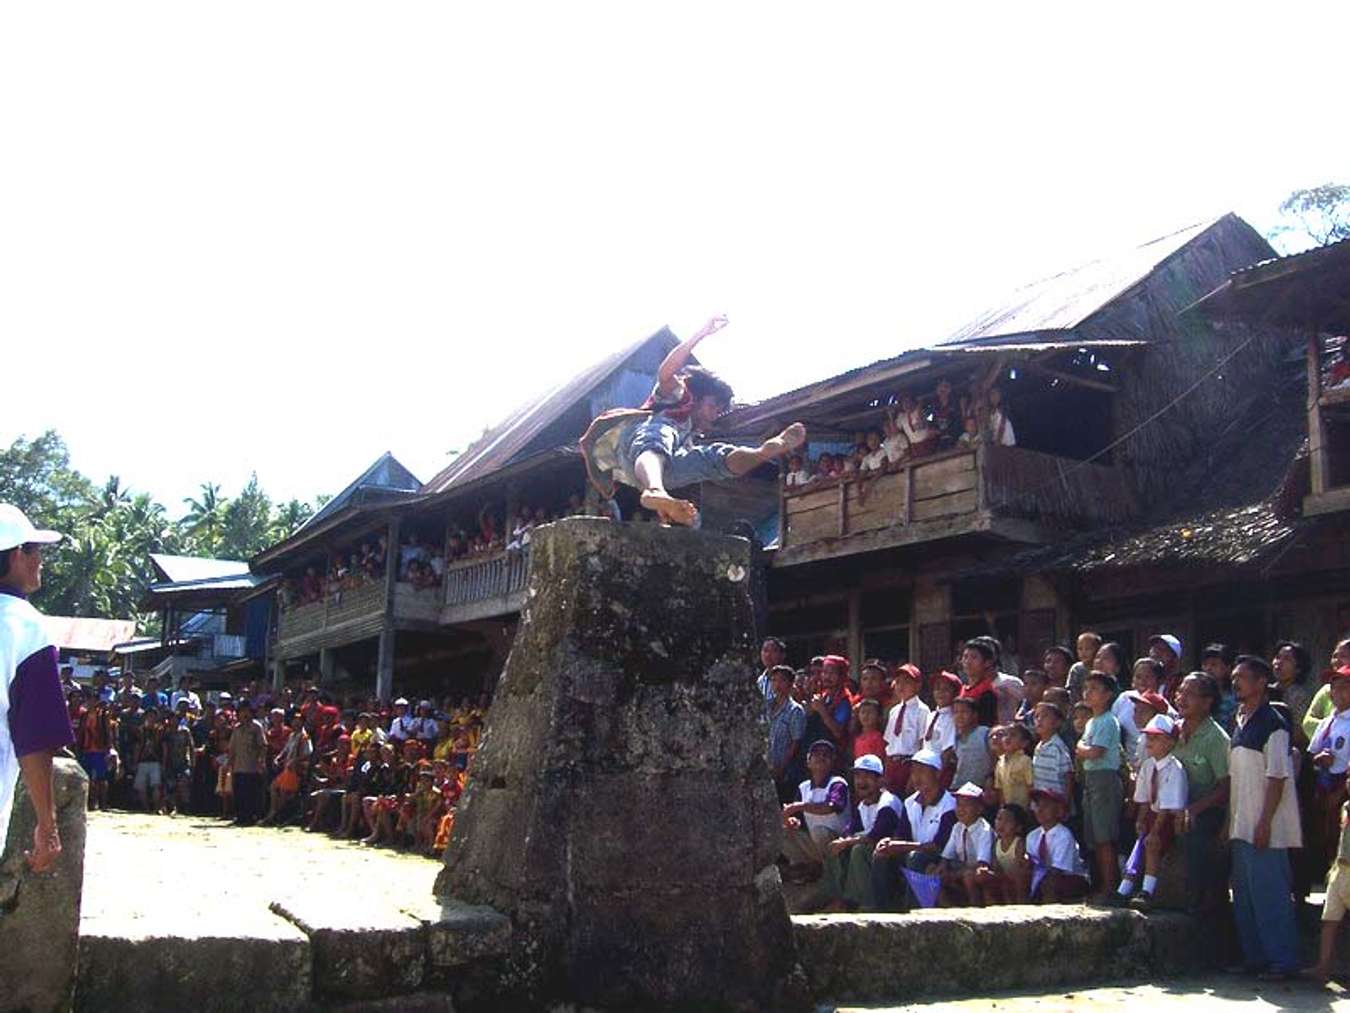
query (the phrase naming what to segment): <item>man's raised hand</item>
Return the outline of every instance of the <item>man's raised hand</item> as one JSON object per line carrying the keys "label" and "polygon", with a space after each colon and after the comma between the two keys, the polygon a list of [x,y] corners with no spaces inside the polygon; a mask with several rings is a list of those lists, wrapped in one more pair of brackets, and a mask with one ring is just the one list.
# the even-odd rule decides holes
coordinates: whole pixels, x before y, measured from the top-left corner
{"label": "man's raised hand", "polygon": [[726,314],[721,314],[710,318],[696,334],[695,337],[700,340],[724,328],[729,322]]}

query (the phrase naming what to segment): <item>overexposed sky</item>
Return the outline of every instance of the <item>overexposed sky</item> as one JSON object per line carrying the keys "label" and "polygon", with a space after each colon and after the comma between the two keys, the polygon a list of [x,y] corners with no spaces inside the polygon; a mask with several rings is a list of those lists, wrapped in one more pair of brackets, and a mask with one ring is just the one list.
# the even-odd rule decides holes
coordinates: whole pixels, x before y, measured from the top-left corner
{"label": "overexposed sky", "polygon": [[1232,209],[1265,231],[1291,188],[1350,178],[1339,42],[1350,33],[1348,5],[1288,3],[1254,16],[1231,4],[950,5],[755,3],[174,3],[7,4],[0,15],[0,333],[6,355],[0,443],[54,426],[67,438],[74,464],[99,482],[111,473],[163,500],[172,512],[207,478],[234,492],[253,470],[276,498],[336,492],[387,448],[424,479],[519,400],[666,323],[685,335],[714,311],[733,322],[699,352],[751,400],[939,338],[1012,286]]}

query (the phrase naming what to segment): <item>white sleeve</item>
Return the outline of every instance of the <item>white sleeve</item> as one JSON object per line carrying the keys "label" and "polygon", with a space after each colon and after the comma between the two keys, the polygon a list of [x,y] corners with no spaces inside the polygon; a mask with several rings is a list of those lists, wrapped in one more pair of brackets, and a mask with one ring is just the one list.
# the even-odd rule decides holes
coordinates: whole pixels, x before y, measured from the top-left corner
{"label": "white sleeve", "polygon": [[956,843],[958,834],[964,830],[963,826],[959,823],[953,827],[941,854],[942,859],[955,862],[957,859]]}
{"label": "white sleeve", "polygon": [[994,836],[992,830],[986,822],[981,827],[975,843],[975,853],[973,858],[974,862],[981,862],[991,865],[993,864],[993,844]]}
{"label": "white sleeve", "polygon": [[1327,748],[1325,740],[1328,736],[1332,724],[1336,716],[1334,712],[1321,719],[1309,744],[1309,755],[1313,755]]}
{"label": "white sleeve", "polygon": [[1270,778],[1288,779],[1293,776],[1293,764],[1291,756],[1289,732],[1282,730],[1278,730],[1270,734],[1263,749],[1265,760],[1265,777]]}
{"label": "white sleeve", "polygon": [[1138,803],[1149,803],[1150,781],[1155,764],[1153,757],[1149,757],[1144,760],[1139,769],[1132,801]]}
{"label": "white sleeve", "polygon": [[1078,844],[1072,832],[1063,824],[1058,825],[1064,829],[1064,833],[1055,835],[1056,840],[1052,842],[1051,851],[1052,866],[1062,872],[1074,873],[1077,869],[1079,857]]}

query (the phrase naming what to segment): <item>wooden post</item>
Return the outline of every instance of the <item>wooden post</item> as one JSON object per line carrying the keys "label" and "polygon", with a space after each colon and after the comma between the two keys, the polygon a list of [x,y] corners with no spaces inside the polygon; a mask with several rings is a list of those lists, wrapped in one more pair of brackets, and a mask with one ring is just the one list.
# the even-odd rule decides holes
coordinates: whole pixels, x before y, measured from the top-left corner
{"label": "wooden post", "polygon": [[319,657],[319,683],[325,685],[330,684],[334,681],[336,665],[335,648],[331,647],[320,648]]}
{"label": "wooden post", "polygon": [[399,516],[395,515],[390,519],[387,538],[390,547],[387,558],[384,586],[384,617],[378,643],[376,675],[376,696],[380,701],[392,699],[396,633],[395,612],[401,527]]}
{"label": "wooden post", "polygon": [[902,476],[905,484],[904,493],[903,516],[903,525],[908,526],[913,522],[914,490],[913,469],[911,464],[903,465]]}
{"label": "wooden post", "polygon": [[863,638],[861,624],[861,602],[862,594],[860,590],[855,589],[848,591],[848,651],[850,667],[850,677],[856,682],[859,676],[862,661],[861,656],[863,649]]}
{"label": "wooden post", "polygon": [[1321,412],[1321,348],[1318,328],[1314,327],[1308,341],[1307,362],[1307,383],[1308,387],[1307,408],[1308,419],[1311,495],[1316,496],[1326,493],[1329,473],[1329,458]]}
{"label": "wooden post", "polygon": [[387,623],[379,636],[377,659],[376,686],[376,696],[382,702],[388,702],[393,697],[393,680],[395,649],[395,631],[392,625]]}
{"label": "wooden post", "polygon": [[279,694],[284,688],[286,665],[284,660],[279,658],[271,658],[272,680],[272,691]]}
{"label": "wooden post", "polygon": [[838,487],[838,533],[841,537],[847,534],[847,491],[849,480],[840,476]]}
{"label": "wooden post", "polygon": [[786,488],[780,481],[779,496],[779,534],[778,543],[780,548],[785,548],[789,545],[786,501],[787,497]]}

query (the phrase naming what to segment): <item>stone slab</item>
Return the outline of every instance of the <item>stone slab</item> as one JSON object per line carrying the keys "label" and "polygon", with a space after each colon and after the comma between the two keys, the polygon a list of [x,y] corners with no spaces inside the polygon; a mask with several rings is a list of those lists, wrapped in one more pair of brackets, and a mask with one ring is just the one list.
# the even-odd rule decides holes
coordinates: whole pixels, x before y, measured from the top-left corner
{"label": "stone slab", "polygon": [[506,956],[509,951],[512,929],[510,919],[489,907],[459,903],[452,900],[442,901],[431,896],[402,905],[402,910],[424,926],[427,936],[427,957],[430,967],[442,971]]}
{"label": "stone slab", "polygon": [[935,909],[905,914],[801,915],[792,918],[798,953],[816,999],[838,1002],[876,1002],[912,996],[986,995],[995,990],[1040,988],[1198,970],[1212,965],[1216,950],[1191,917],[1162,911],[1147,916],[1131,910],[1107,910],[1078,905],[1027,905],[972,909]]}
{"label": "stone slab", "polygon": [[312,960],[316,996],[355,998],[376,998],[416,991],[421,985],[426,971],[427,933],[422,922],[396,909],[363,903],[361,896],[339,888],[275,901],[269,907],[308,937]]}
{"label": "stone slab", "polygon": [[75,1010],[91,1013],[230,1013],[244,1009],[272,1013],[303,1009],[311,999],[312,974],[309,941],[302,931],[273,916],[269,923],[255,922],[246,936],[212,935],[208,926],[199,924],[194,931],[183,925],[173,934],[108,935],[87,931],[80,938],[80,960]]}

